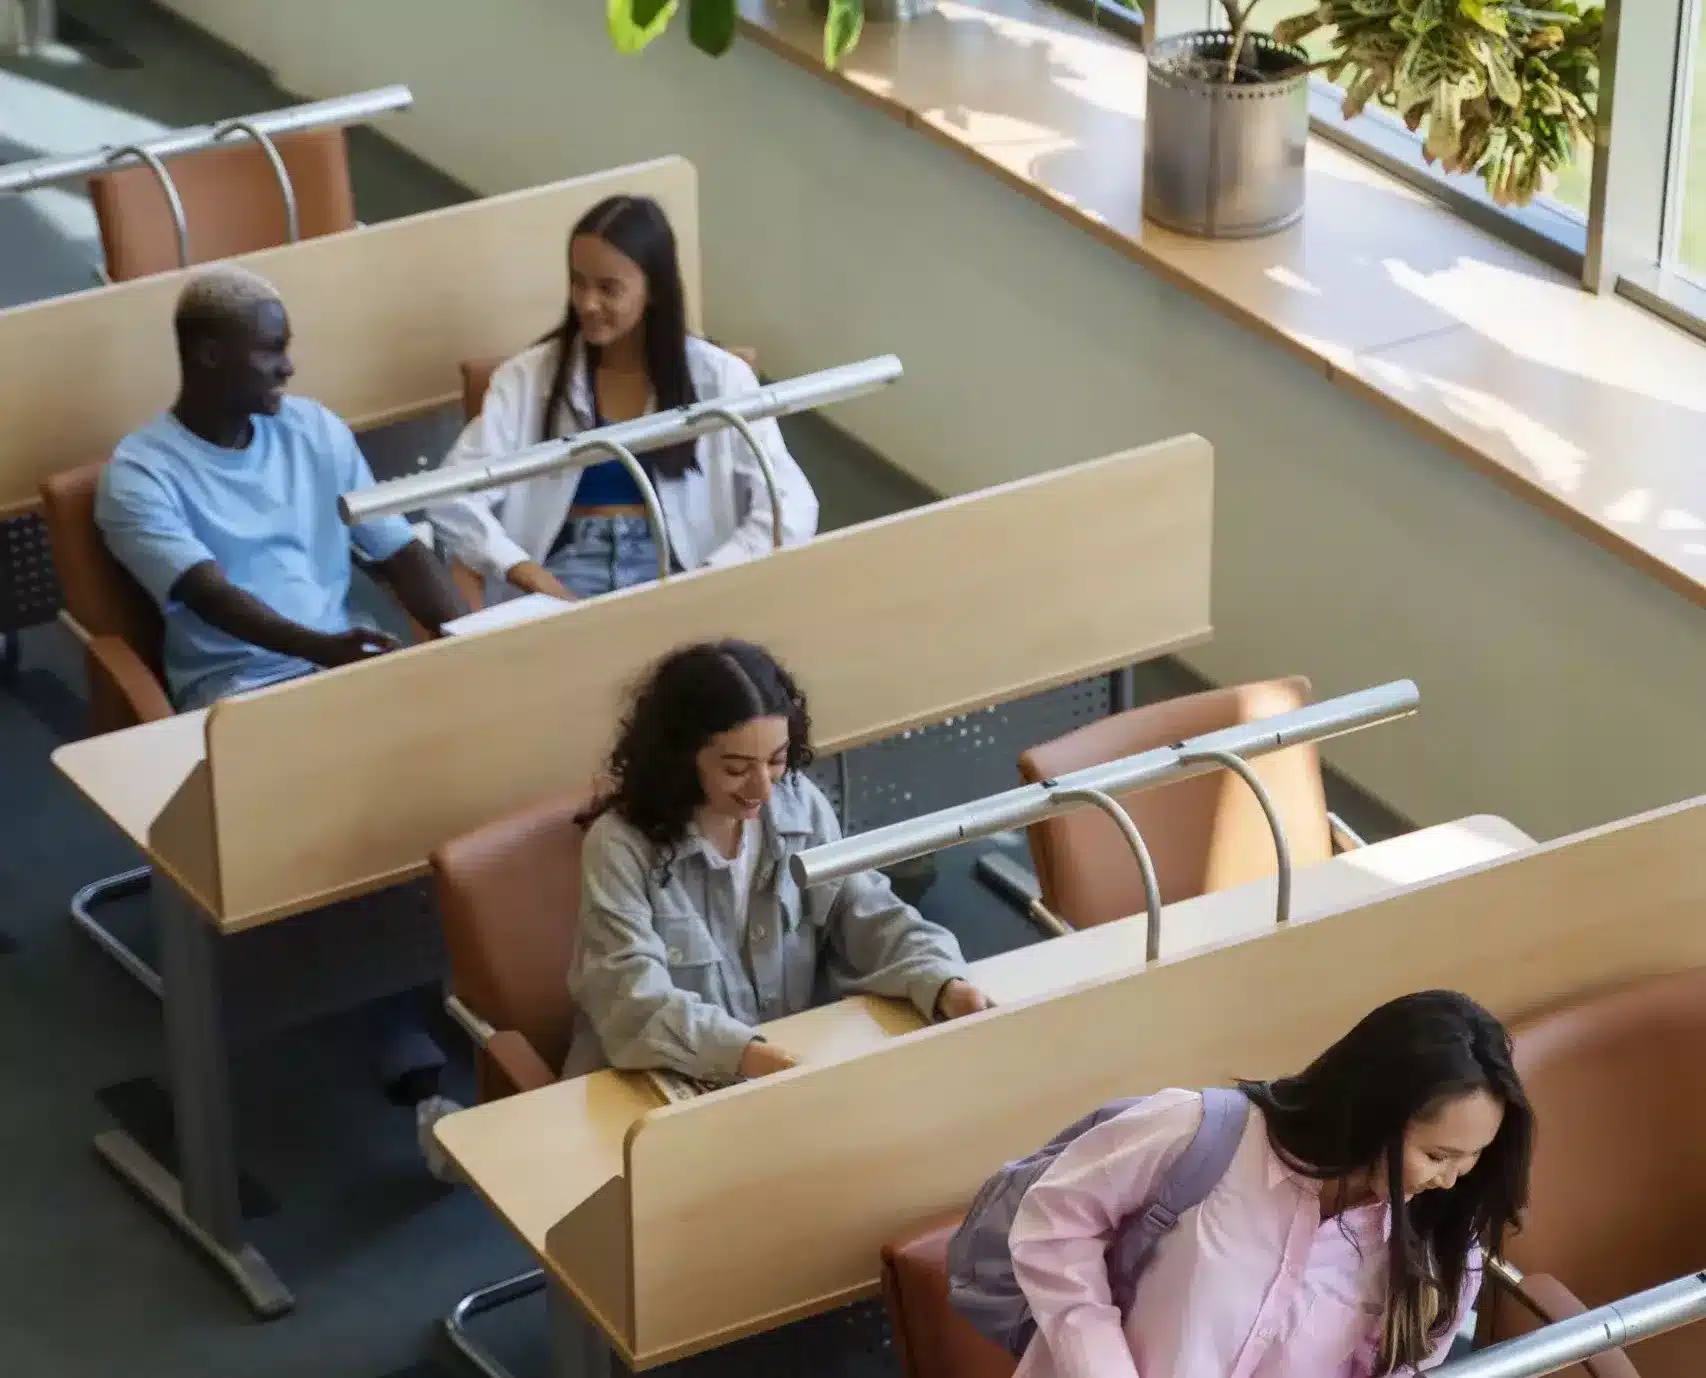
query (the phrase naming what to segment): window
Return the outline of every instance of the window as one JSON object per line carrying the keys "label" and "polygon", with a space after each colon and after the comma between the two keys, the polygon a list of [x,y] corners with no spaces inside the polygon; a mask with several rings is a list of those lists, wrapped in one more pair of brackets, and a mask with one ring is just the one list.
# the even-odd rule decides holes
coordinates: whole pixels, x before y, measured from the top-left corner
{"label": "window", "polygon": [[[1318,75],[1311,91],[1313,129],[1435,196],[1457,212],[1583,280],[1591,289],[1613,287],[1706,338],[1706,0],[1590,0],[1607,10],[1607,50],[1601,53],[1600,92],[1613,104],[1599,113],[1611,136],[1597,149],[1583,141],[1576,158],[1527,208],[1497,207],[1478,177],[1439,175],[1422,159],[1420,140],[1389,112],[1371,107],[1353,120],[1343,119],[1339,91]],[[1139,42],[1144,0],[1051,0],[1105,29]],[[1254,24],[1262,30],[1315,8],[1316,0],[1262,0]],[[1319,30],[1304,42],[1314,58],[1331,51],[1331,35]],[[1198,0],[1211,22],[1219,21],[1219,0]]]}
{"label": "window", "polygon": [[1691,33],[1686,35],[1688,49],[1679,70],[1678,104],[1683,116],[1678,122],[1681,136],[1676,153],[1679,171],[1675,179],[1680,206],[1675,233],[1675,258],[1678,269],[1706,284],[1706,3],[1695,2]]}

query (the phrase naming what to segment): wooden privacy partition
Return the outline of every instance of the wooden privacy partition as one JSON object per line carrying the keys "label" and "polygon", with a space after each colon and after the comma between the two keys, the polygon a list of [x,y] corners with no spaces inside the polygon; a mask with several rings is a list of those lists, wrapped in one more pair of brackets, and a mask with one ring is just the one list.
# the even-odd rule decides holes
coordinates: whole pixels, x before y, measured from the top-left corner
{"label": "wooden privacy partition", "polygon": [[580,604],[550,618],[427,645],[214,705],[206,729],[221,924],[233,929],[417,873],[436,844],[536,798],[590,780],[608,749],[623,695],[643,667],[685,642],[733,634],[767,645],[801,674],[811,699],[817,746],[831,752],[1193,644],[1209,635],[1212,451],[1201,438],[1185,436],[858,526],[734,567],[702,571]]}
{"label": "wooden privacy partition", "polygon": [[624,1175],[549,1233],[552,1261],[603,1314],[628,1320],[634,1362],[646,1366],[834,1305],[875,1286],[879,1244],[934,1213],[961,1207],[998,1163],[1036,1146],[1089,1107],[1116,1096],[1298,1069],[1375,1005],[1410,990],[1443,987],[1464,990],[1510,1021],[1614,983],[1706,964],[1706,796],[1293,927],[902,1038],[848,1060],[799,1070],[651,1112],[628,1131]]}
{"label": "wooden privacy partition", "polygon": [[[696,174],[690,162],[673,157],[575,178],[233,259],[268,278],[279,290],[291,315],[297,369],[292,391],[321,400],[357,430],[420,414],[461,398],[458,365],[463,358],[513,353],[557,322],[566,296],[566,233],[583,212],[610,194],[650,195],[664,205],[678,238],[690,324],[699,329],[700,263]],[[205,265],[0,311],[0,516],[34,507],[43,477],[105,457],[121,437],[166,408],[176,394],[179,373],[170,325],[177,294]]]}

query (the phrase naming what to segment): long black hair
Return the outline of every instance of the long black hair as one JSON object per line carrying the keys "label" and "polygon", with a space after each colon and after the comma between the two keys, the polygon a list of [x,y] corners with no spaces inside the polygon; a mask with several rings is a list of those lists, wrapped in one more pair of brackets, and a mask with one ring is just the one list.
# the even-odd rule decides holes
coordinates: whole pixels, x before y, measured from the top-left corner
{"label": "long black hair", "polygon": [[[660,412],[698,402],[688,360],[685,300],[675,236],[661,205],[649,197],[618,196],[604,199],[583,215],[570,232],[569,244],[582,235],[599,238],[633,262],[645,276],[647,300],[641,324],[645,338],[646,368]],[[540,440],[553,439],[553,423],[569,392],[569,372],[581,326],[571,297],[562,322],[539,342],[555,341],[558,346],[551,383],[546,394],[540,424]],[[668,479],[698,468],[695,441],[687,440],[646,455],[647,468]],[[588,380],[595,379],[599,350],[589,344],[584,349]]]}
{"label": "long black hair", "polygon": [[642,681],[623,720],[607,767],[612,786],[576,820],[584,826],[611,809],[662,851],[658,872],[665,877],[696,810],[705,802],[695,758],[710,739],[760,717],[781,716],[788,720],[787,771],[800,771],[811,765],[810,720],[806,699],[793,677],[763,648],[742,640],[727,639],[682,647],[663,658]]}
{"label": "long black hair", "polygon": [[[1505,1231],[1514,1228],[1526,1203],[1533,1136],[1533,1115],[1514,1067],[1509,1036],[1497,1019],[1463,994],[1430,990],[1401,997],[1371,1012],[1299,1074],[1268,1082],[1242,1082],[1239,1086],[1264,1115],[1271,1144],[1282,1161],[1300,1174],[1319,1181],[1342,1180],[1360,1172],[1384,1171],[1391,1214],[1388,1296],[1381,1331],[1379,1373],[1422,1362],[1451,1328],[1472,1245],[1496,1253]],[[1403,1147],[1406,1128],[1453,1098],[1483,1090],[1502,1104],[1504,1112],[1498,1132],[1476,1163],[1448,1189],[1427,1191],[1404,1201]]]}

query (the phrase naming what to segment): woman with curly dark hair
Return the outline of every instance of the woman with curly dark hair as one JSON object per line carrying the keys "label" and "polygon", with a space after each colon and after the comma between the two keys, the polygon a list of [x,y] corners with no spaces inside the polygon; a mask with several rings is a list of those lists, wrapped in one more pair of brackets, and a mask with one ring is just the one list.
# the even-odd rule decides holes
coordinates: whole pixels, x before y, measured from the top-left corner
{"label": "woman with curly dark hair", "polygon": [[804,773],[812,758],[807,700],[792,677],[762,648],[740,640],[686,646],[663,659],[636,692],[610,761],[611,788],[585,813],[579,945],[569,981],[580,1012],[564,1075],[577,1075],[599,1067],[663,1068],[712,1084],[759,1076],[795,1065],[795,1055],[757,1035],[757,1026],[853,991],[910,999],[926,1018],[952,1018],[985,1009],[989,1001],[969,983],[956,939],[895,896],[886,878],[874,871],[802,892],[790,876],[789,856],[840,836],[830,803]]}

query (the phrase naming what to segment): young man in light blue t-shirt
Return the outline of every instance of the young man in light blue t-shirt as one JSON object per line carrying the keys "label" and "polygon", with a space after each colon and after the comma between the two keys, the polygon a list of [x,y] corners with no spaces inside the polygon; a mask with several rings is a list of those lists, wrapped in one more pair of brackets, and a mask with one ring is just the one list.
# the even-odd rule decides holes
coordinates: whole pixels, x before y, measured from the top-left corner
{"label": "young man in light blue t-shirt", "polygon": [[[159,605],[165,624],[164,659],[170,695],[180,711],[205,706],[225,696],[384,653],[397,645],[388,634],[360,623],[351,608],[352,541],[418,622],[435,631],[465,610],[447,571],[399,516],[346,527],[336,510],[339,494],[372,485],[373,477],[347,425],[319,403],[283,395],[292,374],[289,318],[274,288],[250,272],[226,266],[193,279],[180,297],[174,321],[183,379],[173,408],[123,440],[101,476],[94,515],[111,551]],[[440,1166],[429,1126],[452,1105],[437,1093],[444,1057],[414,1012],[389,1002],[375,1012],[379,1069],[391,1100],[413,1108],[430,1165]]]}

